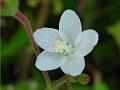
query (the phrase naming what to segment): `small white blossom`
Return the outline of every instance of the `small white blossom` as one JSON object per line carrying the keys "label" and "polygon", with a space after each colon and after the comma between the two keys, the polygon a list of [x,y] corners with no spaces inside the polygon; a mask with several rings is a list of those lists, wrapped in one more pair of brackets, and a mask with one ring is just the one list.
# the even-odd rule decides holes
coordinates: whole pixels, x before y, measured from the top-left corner
{"label": "small white blossom", "polygon": [[90,29],[82,32],[82,30],[81,23],[79,18],[74,11],[70,10],[66,10],[62,15],[60,19],[59,26],[59,30],[58,30],[51,28],[43,28],[39,29],[34,32],[34,37],[35,41],[38,45],[44,49],[44,51],[38,56],[35,64],[38,69],[44,71],[56,69],[60,67],[62,71],[66,74],[68,74],[74,76],[81,74],[85,66],[84,56],[85,56],[90,52],[91,52],[95,45],[97,44],[98,40],[98,35],[96,31]]}

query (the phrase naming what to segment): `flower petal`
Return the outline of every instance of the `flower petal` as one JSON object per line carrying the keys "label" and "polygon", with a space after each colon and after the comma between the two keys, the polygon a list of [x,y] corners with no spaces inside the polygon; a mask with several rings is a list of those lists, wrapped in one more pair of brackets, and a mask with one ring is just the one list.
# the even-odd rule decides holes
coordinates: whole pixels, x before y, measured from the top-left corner
{"label": "flower petal", "polygon": [[54,44],[55,40],[59,40],[59,37],[58,32],[59,34],[58,30],[51,28],[43,28],[36,30],[34,33],[34,37],[35,41],[39,46],[48,51],[49,50],[54,49],[52,48],[53,46],[53,42]]}
{"label": "flower petal", "polygon": [[62,65],[61,68],[64,73],[74,76],[80,75],[83,70],[85,66],[85,64],[84,57],[80,54],[76,54],[78,53],[74,54],[68,57],[65,63],[65,64]]}
{"label": "flower petal", "polygon": [[98,33],[95,31],[90,29],[88,30],[83,31],[79,36],[78,34],[78,36],[75,43],[76,47],[76,51],[80,53],[84,56],[85,56],[90,52],[91,52],[95,45],[97,44],[98,40]]}
{"label": "flower petal", "polygon": [[[62,39],[62,36],[64,40],[65,39],[72,44],[73,44],[77,36],[81,31],[82,33],[82,29],[80,20],[78,16],[74,11],[70,10],[66,10],[62,15],[60,19],[59,26],[59,31],[63,33],[62,34],[60,33]],[[64,35],[65,37],[66,38],[63,37]]]}
{"label": "flower petal", "polygon": [[43,51],[37,58],[35,65],[38,69],[44,71],[56,69],[58,68],[65,63],[66,59],[63,55],[59,53],[49,52]]}

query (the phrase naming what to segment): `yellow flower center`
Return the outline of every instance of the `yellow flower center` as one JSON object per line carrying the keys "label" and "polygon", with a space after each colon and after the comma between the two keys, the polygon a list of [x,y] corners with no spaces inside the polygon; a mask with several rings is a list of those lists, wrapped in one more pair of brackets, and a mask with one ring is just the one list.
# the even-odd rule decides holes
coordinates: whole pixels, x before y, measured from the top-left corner
{"label": "yellow flower center", "polygon": [[67,43],[69,42],[57,40],[54,44],[54,48],[56,51],[65,55],[69,55],[67,54],[71,53],[71,47],[72,49],[71,44]]}

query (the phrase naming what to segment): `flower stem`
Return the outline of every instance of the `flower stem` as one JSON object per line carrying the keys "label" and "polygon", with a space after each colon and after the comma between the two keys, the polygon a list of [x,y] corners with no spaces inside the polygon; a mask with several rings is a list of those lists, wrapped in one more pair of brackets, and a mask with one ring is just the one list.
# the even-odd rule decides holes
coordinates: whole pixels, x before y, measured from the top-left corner
{"label": "flower stem", "polygon": [[53,87],[49,90],[56,90],[62,85],[66,83],[66,84],[68,88],[68,90],[73,90],[72,87],[72,85],[67,76],[66,74],[65,76],[64,76],[57,80],[58,81],[53,82]]}
{"label": "flower stem", "polygon": [[49,90],[55,90],[59,88],[59,87],[65,83],[65,76],[62,77],[56,81],[54,82],[53,83],[53,87]]}
{"label": "flower stem", "polygon": [[[26,16],[23,15],[25,14],[21,14],[23,13],[18,10],[13,16],[15,18],[23,25],[25,29],[30,40],[32,46],[34,50],[36,56],[38,56],[40,52],[39,48],[37,47],[34,40],[33,35],[32,29],[29,21]],[[52,83],[50,79],[47,71],[43,71],[45,72],[42,72],[46,82],[47,86],[50,86]]]}
{"label": "flower stem", "polygon": [[67,76],[66,74],[65,79],[65,81],[68,88],[68,90],[73,90],[72,87],[72,85]]}

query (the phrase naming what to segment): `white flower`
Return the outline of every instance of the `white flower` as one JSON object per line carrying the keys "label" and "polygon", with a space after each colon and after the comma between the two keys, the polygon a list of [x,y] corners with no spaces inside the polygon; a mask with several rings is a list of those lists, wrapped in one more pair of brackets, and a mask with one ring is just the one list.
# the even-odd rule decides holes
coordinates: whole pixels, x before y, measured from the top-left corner
{"label": "white flower", "polygon": [[81,74],[85,66],[84,56],[85,56],[90,52],[91,52],[95,45],[97,44],[98,40],[98,35],[96,31],[90,29],[82,32],[82,30],[81,23],[79,18],[74,11],[70,10],[66,10],[61,17],[59,25],[59,30],[58,30],[51,28],[43,28],[39,29],[34,32],[34,37],[35,41],[38,45],[44,49],[44,51],[38,56],[35,64],[38,69],[44,71],[56,69],[60,67],[62,71],[66,74],[68,74],[74,76]]}

